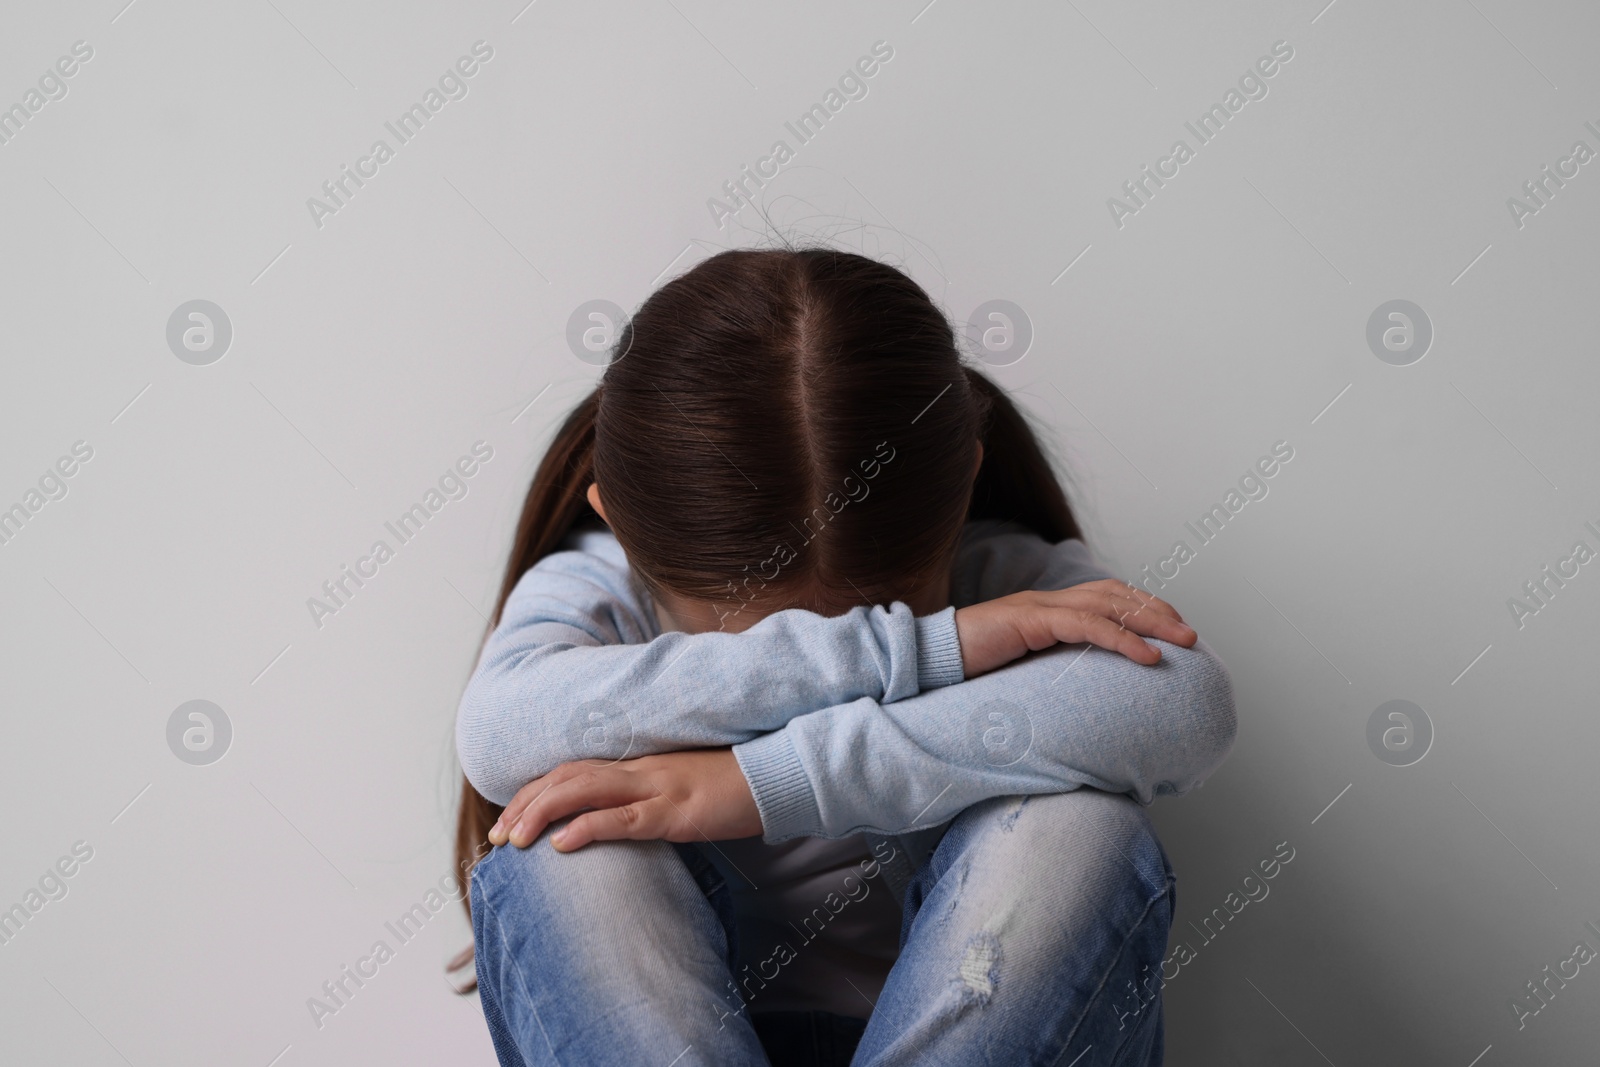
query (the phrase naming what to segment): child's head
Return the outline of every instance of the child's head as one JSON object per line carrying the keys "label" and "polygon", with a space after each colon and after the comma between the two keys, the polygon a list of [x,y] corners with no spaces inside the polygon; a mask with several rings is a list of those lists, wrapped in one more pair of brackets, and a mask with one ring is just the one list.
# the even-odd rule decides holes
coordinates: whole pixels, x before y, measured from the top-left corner
{"label": "child's head", "polygon": [[764,612],[798,602],[820,610],[903,594],[947,569],[977,469],[983,411],[966,378],[947,322],[912,278],[891,267],[860,256],[828,250],[724,252],[664,286],[646,301],[617,340],[617,358],[603,374],[595,422],[594,480],[604,516],[636,570],[655,593]]}
{"label": "child's head", "polygon": [[[780,607],[803,606],[830,613],[858,603],[887,602],[936,585],[947,571],[964,522],[978,512],[1018,519],[1056,540],[1077,533],[1059,488],[1020,415],[986,378],[963,367],[949,323],[914,280],[892,267],[849,252],[814,250],[730,250],[664,285],[646,300],[620,335],[599,387],[561,430],[528,498],[565,530],[596,504],[642,580],[660,600],[718,605],[717,615],[759,616]],[[990,442],[976,501],[972,497],[986,438],[998,424],[1004,441]],[[533,561],[514,558],[507,589]],[[524,514],[524,527],[552,532],[549,522]]]}
{"label": "child's head", "polygon": [[501,594],[501,606],[524,571],[557,547],[574,525],[602,512],[635,571],[661,600],[690,601],[749,619],[785,605],[832,612],[860,603],[885,603],[934,586],[946,573],[966,519],[1009,518],[1056,542],[1079,533],[1056,478],[1023,416],[989,379],[963,365],[949,323],[912,277],[863,255],[820,249],[725,251],[657,290],[622,331],[599,387],[567,418],[534,478]]}

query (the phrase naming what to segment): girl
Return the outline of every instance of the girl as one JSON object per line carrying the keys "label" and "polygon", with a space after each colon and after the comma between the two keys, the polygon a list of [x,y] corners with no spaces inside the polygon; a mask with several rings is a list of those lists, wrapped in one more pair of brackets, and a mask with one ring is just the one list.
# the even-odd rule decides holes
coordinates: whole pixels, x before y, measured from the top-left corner
{"label": "girl", "polygon": [[859,255],[822,250],[726,251],[660,288],[624,329],[598,388],[566,419],[532,481],[491,632],[458,711],[457,746],[467,780],[456,847],[469,888],[480,999],[503,1065],[874,1064],[1158,1064],[1163,1056],[1159,969],[1172,916],[1174,875],[1140,805],[1194,787],[1224,759],[1236,729],[1227,671],[1167,603],[1110,578],[1089,555],[1052,469],[1023,417],[988,378],[962,365],[948,322],[909,276]]}

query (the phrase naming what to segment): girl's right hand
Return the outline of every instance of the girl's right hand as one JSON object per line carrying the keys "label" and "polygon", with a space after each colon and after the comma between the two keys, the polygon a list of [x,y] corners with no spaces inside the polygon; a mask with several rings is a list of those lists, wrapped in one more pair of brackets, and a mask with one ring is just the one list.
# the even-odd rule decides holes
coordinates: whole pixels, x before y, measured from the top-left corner
{"label": "girl's right hand", "polygon": [[1184,647],[1193,647],[1198,637],[1170,604],[1144,591],[1117,580],[1104,579],[1052,591],[1024,591],[956,610],[955,621],[966,679],[972,678],[1000,667],[1029,653],[1060,643],[1090,643],[1125,656],[1146,666],[1160,661],[1160,651],[1140,636],[1152,637]]}

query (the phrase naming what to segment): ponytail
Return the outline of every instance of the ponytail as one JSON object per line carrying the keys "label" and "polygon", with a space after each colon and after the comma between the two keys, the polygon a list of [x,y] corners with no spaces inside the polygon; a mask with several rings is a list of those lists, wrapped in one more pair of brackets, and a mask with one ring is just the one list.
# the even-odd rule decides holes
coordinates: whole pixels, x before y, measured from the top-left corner
{"label": "ponytail", "polygon": [[[508,598],[522,576],[541,559],[557,550],[573,528],[588,519],[599,519],[587,500],[587,490],[593,479],[595,424],[601,390],[595,389],[571,412],[556,434],[534,476],[520,516],[507,567],[489,625],[490,632],[498,624]],[[464,776],[455,845],[455,879],[470,919],[470,874],[478,859],[489,850],[488,834],[503,809],[482,796]],[[468,967],[474,959],[471,945],[448,963],[451,973]],[[457,990],[465,995],[477,988],[475,977]]]}
{"label": "ponytail", "polygon": [[596,418],[601,390],[596,388],[570,413],[557,432],[535,474],[518,523],[508,566],[489,625],[496,626],[509,596],[524,573],[545,556],[555,551],[574,526],[585,519],[599,519],[587,500],[587,489],[594,479],[593,472]]}
{"label": "ponytail", "polygon": [[999,386],[973,367],[963,368],[983,416],[984,453],[969,505],[968,520],[995,519],[1019,522],[1052,544],[1068,539],[1082,536],[1054,469],[1027,420]]}

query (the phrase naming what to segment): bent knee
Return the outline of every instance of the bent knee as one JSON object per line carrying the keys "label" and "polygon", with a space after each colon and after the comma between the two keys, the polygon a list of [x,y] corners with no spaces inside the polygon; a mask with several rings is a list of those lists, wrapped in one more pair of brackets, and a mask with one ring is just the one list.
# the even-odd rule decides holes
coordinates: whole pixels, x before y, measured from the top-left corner
{"label": "bent knee", "polygon": [[949,850],[928,905],[937,909],[918,933],[941,966],[950,968],[950,1012],[1008,996],[1018,1003],[1033,1003],[1038,990],[1066,991],[1086,1006],[1104,976],[1121,967],[1133,974],[1161,960],[1172,918],[1172,885],[1168,862],[1144,809],[1129,797],[1085,789],[1063,794],[995,798],[966,809],[939,848]]}
{"label": "bent knee", "polygon": [[1173,872],[1145,809],[1129,796],[1085,788],[1066,793],[995,798],[969,810],[979,825],[979,852],[1002,869],[1033,872],[1034,876],[1058,883],[1065,879],[1080,893],[1091,892],[1158,896],[1169,891]]}
{"label": "bent knee", "polygon": [[524,849],[508,844],[497,846],[481,859],[471,874],[475,895],[482,892],[498,907],[503,897],[509,900],[537,898],[560,899],[567,908],[606,899],[633,886],[669,878],[674,872],[684,872],[683,861],[666,841],[617,841],[595,842],[573,852],[559,852],[548,842],[548,835],[543,835]]}
{"label": "bent knee", "polygon": [[[602,969],[630,959],[641,969],[650,961],[701,953],[696,939],[705,936],[711,911],[705,893],[674,846],[666,841],[597,841],[571,852],[559,852],[542,838],[525,849],[503,844],[484,857],[472,874],[471,891],[474,937],[480,951],[497,958],[589,960]],[[568,964],[584,972],[589,963]]]}

